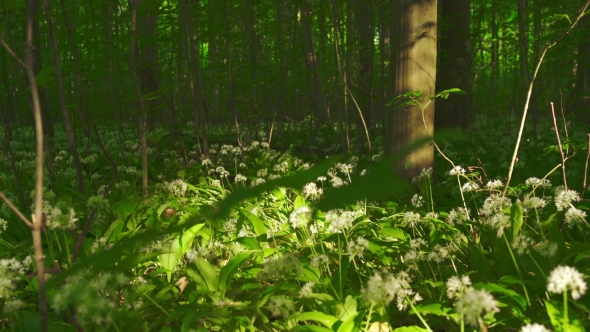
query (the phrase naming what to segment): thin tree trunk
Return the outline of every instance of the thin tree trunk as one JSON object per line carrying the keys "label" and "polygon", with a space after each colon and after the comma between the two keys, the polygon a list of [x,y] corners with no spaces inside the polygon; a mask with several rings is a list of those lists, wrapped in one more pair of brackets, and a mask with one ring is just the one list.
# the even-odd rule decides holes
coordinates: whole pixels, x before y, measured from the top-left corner
{"label": "thin tree trunk", "polygon": [[142,170],[142,196],[147,197],[148,193],[148,169],[147,146],[147,118],[145,106],[143,102],[136,71],[136,44],[137,4],[137,0],[131,0],[131,26],[130,33],[131,31],[130,46],[130,63],[131,73],[135,94],[140,110],[140,117],[139,122],[140,131]]}
{"label": "thin tree trunk", "polygon": [[67,137],[74,161],[74,163],[76,170],[78,189],[80,193],[84,193],[84,184],[83,169],[79,154],[78,153],[73,133],[65,100],[64,90],[59,53],[54,26],[51,16],[48,0],[43,0],[43,4],[46,20],[48,25],[51,38],[51,43],[53,50],[53,54],[58,90],[58,97]]}

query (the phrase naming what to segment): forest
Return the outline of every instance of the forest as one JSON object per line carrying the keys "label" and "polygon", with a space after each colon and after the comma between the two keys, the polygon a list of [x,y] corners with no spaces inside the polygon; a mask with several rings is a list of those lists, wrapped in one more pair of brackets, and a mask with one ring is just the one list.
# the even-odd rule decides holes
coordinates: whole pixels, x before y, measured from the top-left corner
{"label": "forest", "polygon": [[8,331],[289,331],[329,332],[510,331],[516,332],[583,331],[590,325],[590,295],[585,295],[590,272],[589,169],[590,153],[590,0],[93,0],[1,0],[0,7],[0,329]]}

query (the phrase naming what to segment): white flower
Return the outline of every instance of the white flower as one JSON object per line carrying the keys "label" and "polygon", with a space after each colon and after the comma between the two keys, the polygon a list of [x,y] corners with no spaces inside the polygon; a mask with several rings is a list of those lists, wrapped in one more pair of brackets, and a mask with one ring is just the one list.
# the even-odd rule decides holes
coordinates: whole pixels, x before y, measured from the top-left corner
{"label": "white flower", "polygon": [[521,328],[520,332],[551,332],[546,327],[537,323],[529,323]]}
{"label": "white flower", "polygon": [[565,214],[565,223],[570,227],[572,227],[575,223],[582,222],[584,221],[586,216],[586,212],[583,211],[574,207],[570,207]]}
{"label": "white flower", "polygon": [[471,282],[469,276],[465,275],[460,278],[456,276],[453,276],[447,280],[446,285],[446,292],[449,299],[455,299],[461,296],[468,290],[471,288]]}
{"label": "white flower", "polygon": [[281,316],[287,319],[295,309],[293,301],[283,295],[278,296],[271,296],[267,304],[267,308],[273,316]]}
{"label": "white flower", "polygon": [[407,225],[413,228],[413,227],[417,226],[421,219],[421,217],[419,213],[408,211],[410,212],[405,212],[404,215],[403,219],[409,224]]}
{"label": "white flower", "polygon": [[323,266],[324,265],[327,267],[329,265],[330,261],[329,257],[323,254],[321,254],[314,256],[311,260],[310,265],[316,268],[319,268]]}
{"label": "white flower", "polygon": [[293,228],[296,228],[307,225],[307,224],[311,219],[312,215],[312,211],[309,207],[305,206],[302,206],[292,211],[291,215],[290,216],[290,222]]}
{"label": "white flower", "polygon": [[303,188],[301,192],[304,197],[313,201],[317,200],[321,197],[323,193],[323,189],[317,187],[316,183],[312,182],[306,184]]}
{"label": "white flower", "polygon": [[188,186],[186,182],[185,183],[182,179],[178,179],[171,182],[165,182],[164,184],[167,189],[174,195],[178,197],[184,197],[188,188]]}
{"label": "white flower", "polygon": [[264,269],[257,275],[263,280],[275,280],[298,276],[303,275],[303,268],[301,264],[297,258],[292,254],[288,253],[281,256],[277,258],[271,258],[266,260],[264,264]]}
{"label": "white flower", "polygon": [[299,296],[302,297],[309,297],[312,293],[313,295],[313,287],[315,283],[316,282],[307,282],[301,289],[299,293]]}
{"label": "white flower", "polygon": [[324,176],[319,176],[317,179],[317,181],[323,182],[327,180],[328,179]]}
{"label": "white flower", "polygon": [[479,186],[477,183],[473,182],[465,182],[467,183],[463,184],[462,188],[461,188],[463,192],[468,192],[475,191],[479,190]]}
{"label": "white flower", "polygon": [[501,180],[491,180],[493,181],[488,181],[488,183],[486,185],[487,188],[490,189],[498,189],[503,187],[504,185]]}
{"label": "white flower", "polygon": [[523,202],[523,206],[527,208],[536,209],[540,209],[544,208],[547,204],[546,200],[543,199],[535,196],[530,197],[530,196],[525,197],[525,198]]}
{"label": "white flower", "polygon": [[423,206],[424,202],[424,200],[422,196],[417,194],[414,194],[411,200],[412,205],[416,208]]}
{"label": "white flower", "polygon": [[325,220],[329,225],[326,231],[329,233],[341,233],[346,230],[352,227],[353,221],[361,214],[354,212],[350,211],[346,211],[339,209],[331,210],[326,213]]}
{"label": "white flower", "polygon": [[534,243],[534,241],[529,237],[525,235],[521,234],[518,234],[513,240],[511,244],[511,247],[516,250],[519,255],[522,255],[526,253],[529,253],[529,249]]}
{"label": "white flower", "polygon": [[452,176],[457,175],[461,175],[465,174],[465,169],[460,166],[455,166],[454,168],[450,170],[448,174]]}
{"label": "white flower", "polygon": [[577,192],[573,190],[562,190],[556,195],[555,200],[555,204],[557,208],[558,211],[561,211],[570,206],[571,202],[579,201],[581,199],[580,198]]}
{"label": "white flower", "polygon": [[579,299],[583,295],[584,295],[587,289],[587,285],[583,278],[583,275],[574,268],[567,266],[557,266],[551,273],[548,280],[547,290],[550,292],[559,294],[570,290],[573,299],[575,300]]}
{"label": "white flower", "polygon": [[526,185],[532,187],[540,187],[544,189],[548,189],[551,187],[551,183],[550,180],[546,179],[539,179],[535,177],[528,178],[525,182]]}
{"label": "white flower", "polygon": [[365,250],[369,248],[369,242],[365,239],[361,237],[358,237],[355,243],[354,239],[348,243],[348,247],[347,250],[349,257],[350,255],[349,259],[351,260],[356,256],[362,257]]}
{"label": "white flower", "polygon": [[465,292],[459,300],[455,304],[455,310],[460,313],[464,313],[465,321],[472,326],[478,326],[478,318],[482,316],[482,312],[488,313],[493,312],[499,312],[498,303],[491,294],[484,290],[476,290],[472,288]]}
{"label": "white flower", "polygon": [[235,177],[234,181],[237,183],[239,182],[243,182],[242,183],[246,181],[248,179],[243,175],[238,173]]}

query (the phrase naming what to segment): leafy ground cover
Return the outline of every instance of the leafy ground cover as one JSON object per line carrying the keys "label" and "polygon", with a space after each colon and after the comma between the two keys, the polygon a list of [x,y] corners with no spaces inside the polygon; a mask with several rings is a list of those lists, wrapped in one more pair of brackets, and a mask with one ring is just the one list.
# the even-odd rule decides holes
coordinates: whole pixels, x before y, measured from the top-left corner
{"label": "leafy ground cover", "polygon": [[[426,169],[408,184],[392,175],[392,158],[382,156],[378,137],[370,155],[361,141],[353,140],[352,154],[337,156],[339,133],[331,127],[323,128],[318,147],[307,146],[305,129],[289,128],[291,135],[279,135],[270,147],[266,132],[255,133],[242,147],[220,143],[212,145],[210,159],[200,158],[190,142],[191,126],[178,136],[159,128],[150,134],[150,196],[142,198],[139,143],[125,138],[137,136],[130,130],[99,129],[106,150],[117,166],[112,165],[95,142],[81,142],[88,195],[75,191],[75,171],[63,132],[56,133],[54,155],[55,180],[46,182],[44,208],[46,227],[43,236],[46,267],[53,267],[49,279],[50,330],[125,331],[476,331],[583,331],[590,313],[585,277],[589,272],[589,256],[585,167],[588,137],[573,130],[561,142],[567,162],[563,177],[559,148],[550,124],[540,124],[537,131],[526,132],[512,182],[506,188],[506,176],[516,137],[509,129],[510,123],[496,122],[493,129],[479,123],[458,138],[442,144],[435,169]],[[36,281],[30,232],[4,204],[0,210],[0,279],[1,327],[14,330],[38,330]],[[32,210],[34,161],[32,133],[21,128],[11,143],[15,158],[13,167],[7,154],[0,155],[0,184],[2,192],[24,210]],[[228,133],[221,128],[212,129],[212,141],[223,142]],[[82,237],[84,226],[89,224],[88,233]]]}

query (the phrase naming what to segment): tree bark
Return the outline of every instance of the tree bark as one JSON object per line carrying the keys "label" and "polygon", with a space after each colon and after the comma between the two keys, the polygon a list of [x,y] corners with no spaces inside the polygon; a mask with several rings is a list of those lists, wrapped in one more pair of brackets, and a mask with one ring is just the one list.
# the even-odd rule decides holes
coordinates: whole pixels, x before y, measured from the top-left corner
{"label": "tree bark", "polygon": [[[418,106],[408,106],[398,109],[389,110],[387,116],[386,153],[393,154],[398,152],[419,140],[433,134],[434,124],[434,103],[428,103],[426,99],[434,95],[436,78],[437,34],[437,2],[433,0],[426,0],[418,2],[411,0],[400,0],[394,2],[394,12],[391,61],[393,72],[391,76],[391,93],[390,98],[411,92],[420,91],[423,109]],[[398,160],[396,169],[404,178],[409,179],[417,175],[425,168],[432,167],[434,161],[433,146],[430,142],[416,148]]]}

